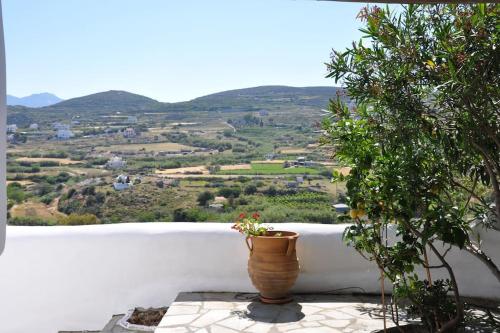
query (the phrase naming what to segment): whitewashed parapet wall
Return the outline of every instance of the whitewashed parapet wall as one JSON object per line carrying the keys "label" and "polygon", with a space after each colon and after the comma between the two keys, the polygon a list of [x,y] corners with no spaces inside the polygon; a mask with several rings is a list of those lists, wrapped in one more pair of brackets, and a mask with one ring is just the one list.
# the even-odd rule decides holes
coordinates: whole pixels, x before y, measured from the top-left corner
{"label": "whitewashed parapet wall", "polygon": [[[0,258],[0,332],[13,333],[55,333],[60,330],[99,330],[114,314],[123,313],[136,306],[168,306],[179,291],[254,291],[246,272],[248,252],[241,235],[230,229],[230,224],[214,223],[144,223],[70,227],[8,227],[5,252]],[[298,252],[301,265],[301,272],[294,292],[323,292],[342,288],[355,287],[352,291],[379,292],[378,268],[363,259],[351,248],[345,246],[342,240],[343,225],[279,224],[274,229],[299,231]],[[448,255],[456,270],[461,291],[465,295],[500,299],[500,286],[483,265],[466,253],[455,250]],[[500,260],[500,233],[482,235],[486,250]]]}
{"label": "whitewashed parapet wall", "polygon": [[2,252],[4,247],[5,235],[5,230],[7,214],[6,176],[6,124],[7,120],[6,99],[6,71],[5,56],[4,39],[2,17],[2,11],[1,0],[0,3],[0,255]]}

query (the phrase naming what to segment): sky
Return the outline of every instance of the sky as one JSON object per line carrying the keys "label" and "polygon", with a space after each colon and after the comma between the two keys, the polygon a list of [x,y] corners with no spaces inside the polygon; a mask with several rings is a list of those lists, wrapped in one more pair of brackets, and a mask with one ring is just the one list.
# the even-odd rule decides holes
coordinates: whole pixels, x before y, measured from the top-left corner
{"label": "sky", "polygon": [[304,0],[95,0],[2,0],[7,63],[7,93],[19,97],[42,92],[53,93],[64,99],[110,90],[123,90],[147,96],[165,102],[177,102],[225,90],[264,85],[315,86],[335,86],[333,79],[325,79],[327,62],[332,49],[343,50],[360,37],[360,23],[356,16],[363,4]]}

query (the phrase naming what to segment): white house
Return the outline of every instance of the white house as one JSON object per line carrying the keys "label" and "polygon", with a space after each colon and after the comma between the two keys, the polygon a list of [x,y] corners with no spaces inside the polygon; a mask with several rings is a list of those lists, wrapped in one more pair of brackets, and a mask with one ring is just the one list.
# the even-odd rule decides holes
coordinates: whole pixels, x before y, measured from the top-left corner
{"label": "white house", "polygon": [[117,177],[116,178],[114,183],[113,184],[114,189],[118,191],[119,191],[131,188],[132,184],[132,183],[129,176],[122,174]]}
{"label": "white house", "polygon": [[38,130],[39,129],[39,125],[37,123],[34,123],[30,124],[29,128],[34,130]]}
{"label": "white house", "polygon": [[123,132],[123,136],[126,138],[132,138],[136,136],[136,133],[134,129],[132,128],[126,128]]}
{"label": "white house", "polygon": [[106,168],[113,169],[120,169],[125,167],[126,165],[126,161],[125,161],[120,157],[116,156],[112,156],[106,164]]}
{"label": "white house", "polygon": [[59,139],[63,140],[68,139],[74,136],[74,134],[71,130],[67,129],[61,129],[57,131],[57,139]]}
{"label": "white house", "polygon": [[350,207],[347,205],[343,203],[336,203],[338,204],[333,204],[332,206],[336,211],[338,213],[342,213],[346,214],[350,211]]}
{"label": "white house", "polygon": [[53,129],[58,131],[61,130],[70,130],[70,125],[66,124],[63,124],[59,122],[55,122],[54,124],[53,122]]}
{"label": "white house", "polygon": [[7,133],[16,133],[18,128],[17,129],[17,125],[15,124],[11,124],[7,125]]}

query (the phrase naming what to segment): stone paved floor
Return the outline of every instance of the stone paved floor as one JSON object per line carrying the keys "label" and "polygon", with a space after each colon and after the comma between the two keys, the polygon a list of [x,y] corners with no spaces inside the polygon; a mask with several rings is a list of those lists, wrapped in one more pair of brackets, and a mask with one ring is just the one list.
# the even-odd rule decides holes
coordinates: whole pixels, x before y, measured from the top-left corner
{"label": "stone paved floor", "polygon": [[172,305],[154,333],[232,333],[236,332],[255,333],[276,333],[280,332],[301,333],[327,333],[354,332],[358,333],[371,332],[383,328],[382,315],[378,297],[342,295],[296,295],[293,302],[283,305],[266,305],[259,302],[255,294],[225,293],[181,293]]}

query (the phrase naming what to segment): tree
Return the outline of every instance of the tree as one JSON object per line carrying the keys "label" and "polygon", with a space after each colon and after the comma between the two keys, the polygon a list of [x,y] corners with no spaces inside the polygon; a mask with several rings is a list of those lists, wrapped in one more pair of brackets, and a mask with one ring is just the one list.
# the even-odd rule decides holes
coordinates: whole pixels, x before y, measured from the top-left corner
{"label": "tree", "polygon": [[[469,251],[485,263],[500,281],[500,272],[472,235],[471,221],[480,221],[488,228],[493,228],[500,218],[500,115],[498,111],[500,70],[497,28],[499,5],[493,4],[471,5],[405,5],[399,14],[376,7],[362,9],[359,16],[367,25],[362,31],[371,44],[367,46],[360,42],[343,52],[333,52],[331,61],[328,65],[329,77],[343,83],[350,98],[355,100],[357,108],[350,111],[339,97],[330,103],[331,118],[324,120],[323,127],[327,132],[324,141],[334,145],[337,157],[353,167],[347,179],[348,199],[354,224],[345,231],[345,239],[367,258],[376,262],[383,277],[387,277],[394,283],[394,296],[411,300],[410,314],[421,317],[430,332],[454,331],[463,320],[463,307],[453,269],[445,258],[452,246]],[[447,270],[448,280],[433,280],[431,271],[438,268]],[[419,265],[427,272],[423,282],[414,271]],[[389,240],[388,229],[395,230],[401,239]],[[439,261],[437,265],[429,263],[429,252]],[[449,290],[454,296],[451,302],[446,296]],[[443,249],[438,245],[442,241],[449,247]]]}
{"label": "tree", "polygon": [[197,200],[199,205],[202,206],[206,206],[209,201],[214,199],[214,194],[208,191],[204,191],[199,194]]}
{"label": "tree", "polygon": [[254,184],[251,184],[247,185],[244,189],[244,193],[247,195],[252,195],[256,193],[257,192],[257,188]]}

